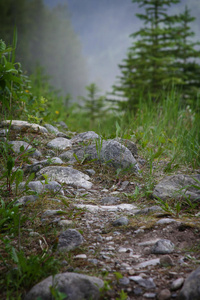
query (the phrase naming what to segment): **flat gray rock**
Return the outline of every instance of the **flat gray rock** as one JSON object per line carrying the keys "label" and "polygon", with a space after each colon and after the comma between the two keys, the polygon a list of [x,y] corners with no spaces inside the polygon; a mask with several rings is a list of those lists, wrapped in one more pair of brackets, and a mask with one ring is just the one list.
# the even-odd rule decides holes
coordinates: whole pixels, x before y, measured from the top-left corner
{"label": "flat gray rock", "polygon": [[191,200],[200,200],[200,190],[191,185],[195,185],[199,186],[200,184],[199,183],[195,181],[195,179],[199,181],[200,181],[200,174],[194,175],[189,175],[179,174],[177,175],[167,176],[156,185],[153,192],[154,197],[158,197],[162,199],[162,200],[166,200],[169,198],[174,198],[179,199],[183,197],[187,197]]}
{"label": "flat gray rock", "polygon": [[59,182],[60,183],[64,183],[77,187],[82,187],[88,189],[90,189],[92,187],[92,183],[88,180],[91,178],[87,175],[81,172],[70,167],[53,166],[49,166],[49,167],[42,168],[37,174],[38,178],[43,178],[43,176],[41,175],[45,174],[47,175],[49,180],[54,180]]}
{"label": "flat gray rock", "polygon": [[70,149],[72,145],[71,140],[67,139],[68,138],[59,137],[57,138],[56,138],[51,141],[47,144],[47,147],[52,149],[65,150],[65,149],[70,147]]}
{"label": "flat gray rock", "polygon": [[[27,153],[31,150],[32,146],[26,142],[22,141],[11,141],[8,143],[12,145],[12,147],[13,151],[18,154],[21,152],[20,149],[22,147],[23,147],[25,152],[25,149]],[[42,155],[40,151],[36,150],[33,153],[29,154],[29,156],[34,157],[41,157]]]}
{"label": "flat gray rock", "polygon": [[157,259],[153,259],[146,261],[142,262],[134,266],[135,269],[140,269],[148,267],[158,265],[156,264],[160,264],[160,258],[155,258]]}
{"label": "flat gray rock", "polygon": [[200,267],[199,267],[194,271],[187,277],[179,295],[178,300],[199,300],[200,298]]}
{"label": "flat gray rock", "polygon": [[76,207],[84,209],[86,209],[92,213],[94,213],[100,211],[114,212],[127,211],[125,212],[133,214],[138,211],[138,210],[136,206],[132,204],[128,204],[122,203],[123,204],[113,205],[109,205],[105,206],[101,205],[80,204],[76,204]]}
{"label": "flat gray rock", "polygon": [[162,208],[159,206],[150,206],[152,207],[147,207],[143,209],[142,209],[136,213],[139,215],[145,215],[159,211],[162,211]]}
{"label": "flat gray rock", "polygon": [[[20,131],[24,132],[25,131],[34,133],[32,132],[35,132],[48,133],[48,130],[44,127],[34,123],[32,124],[26,121],[16,120],[12,120],[11,127],[11,129],[18,131]],[[5,120],[7,121],[3,121],[0,123],[0,127],[8,127],[10,124],[10,120]]]}
{"label": "flat gray rock", "polygon": [[84,240],[83,237],[77,230],[73,229],[69,229],[61,233],[60,237],[59,235],[58,247],[58,251],[68,251],[76,249],[76,248],[82,244]]}
{"label": "flat gray rock", "polygon": [[94,277],[76,273],[70,273],[66,273],[58,274],[54,276],[50,276],[34,286],[27,294],[23,300],[36,300],[40,298],[42,300],[52,300],[52,296],[50,291],[50,287],[53,286],[61,292],[67,295],[65,299],[70,300],[97,300],[100,298],[100,294],[99,289],[103,287],[104,283],[100,278]]}
{"label": "flat gray rock", "polygon": [[129,279],[135,282],[141,286],[147,289],[152,289],[156,288],[156,286],[152,278],[146,279],[145,279],[140,276],[129,276]]}

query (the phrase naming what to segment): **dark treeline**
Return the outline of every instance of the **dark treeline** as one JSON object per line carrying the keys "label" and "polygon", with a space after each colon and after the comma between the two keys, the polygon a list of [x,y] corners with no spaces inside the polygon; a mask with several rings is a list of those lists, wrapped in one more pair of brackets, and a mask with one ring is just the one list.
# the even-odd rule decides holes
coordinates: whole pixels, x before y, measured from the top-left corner
{"label": "dark treeline", "polygon": [[52,9],[46,6],[42,0],[0,0],[0,38],[5,41],[7,45],[12,44],[14,26],[16,25],[18,34],[18,39],[16,53],[16,61],[20,61],[24,70],[28,75],[34,73],[37,65],[44,67],[45,72],[50,76],[50,80],[53,86],[61,91],[63,95],[70,94],[75,98],[83,94],[87,81],[87,71],[86,62],[82,54],[80,41],[71,26],[69,14],[67,6],[59,5]]}

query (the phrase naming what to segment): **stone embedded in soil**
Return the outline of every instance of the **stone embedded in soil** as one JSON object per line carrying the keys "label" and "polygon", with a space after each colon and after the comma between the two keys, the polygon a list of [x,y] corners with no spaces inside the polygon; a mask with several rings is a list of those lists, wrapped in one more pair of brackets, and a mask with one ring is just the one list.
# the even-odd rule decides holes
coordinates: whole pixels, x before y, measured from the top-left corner
{"label": "stone embedded in soil", "polygon": [[135,287],[137,288],[134,288],[133,293],[137,296],[139,296],[143,294],[143,290],[139,287]]}
{"label": "stone embedded in soil", "polygon": [[151,266],[156,266],[154,265],[160,264],[160,258],[155,258],[157,259],[153,259],[146,261],[142,262],[134,266],[135,269],[140,269]]}
{"label": "stone embedded in soil", "polygon": [[114,226],[119,226],[128,225],[129,221],[130,220],[126,217],[122,217],[116,220],[111,224]]}
{"label": "stone embedded in soil", "polygon": [[27,204],[31,202],[35,202],[38,198],[38,196],[36,195],[27,195],[23,196],[16,201],[16,205],[18,203],[22,204],[26,204],[27,202]]}
{"label": "stone embedded in soil", "polygon": [[88,189],[90,189],[92,187],[92,183],[88,180],[91,178],[87,175],[77,170],[70,167],[53,166],[49,166],[49,167],[42,168],[38,173],[37,176],[38,178],[42,178],[43,180],[43,176],[41,175],[45,174],[47,175],[49,180],[55,180],[61,183],[65,183],[73,186],[82,187]]}
{"label": "stone embedded in soil", "polygon": [[[38,194],[42,193],[46,191],[50,191],[54,193],[58,193],[58,192],[63,195],[64,193],[64,192],[61,185],[58,182],[54,181],[50,181],[47,183],[44,182],[46,181],[30,181],[28,184],[28,188],[32,191],[34,191],[38,193]],[[19,187],[22,191],[24,189],[26,185],[25,182],[21,182],[23,183],[20,183]]]}
{"label": "stone embedded in soil", "polygon": [[68,251],[73,250],[82,244],[84,240],[83,237],[77,230],[73,229],[68,229],[60,234],[58,242],[58,248],[57,246],[58,251]]}
{"label": "stone embedded in soil", "polygon": [[159,206],[150,206],[152,207],[147,207],[138,211],[136,214],[140,215],[144,215],[159,211],[162,211],[162,208]]}
{"label": "stone embedded in soil", "polygon": [[145,293],[144,292],[143,297],[149,299],[154,299],[156,297],[156,293]]}
{"label": "stone embedded in soil", "polygon": [[175,223],[180,224],[180,222],[174,219],[170,218],[163,218],[159,220],[155,223],[158,225],[162,225],[166,224]]}
{"label": "stone embedded in soil", "polygon": [[155,289],[156,287],[156,286],[152,278],[146,279],[145,279],[140,276],[129,276],[129,279],[135,282],[146,289]]}
{"label": "stone embedded in soil", "polygon": [[120,198],[116,197],[109,196],[107,197],[103,197],[101,200],[101,201],[104,205],[107,204],[117,204],[115,203],[119,202]]}
{"label": "stone embedded in soil", "polygon": [[[21,141],[11,141],[9,142],[8,143],[13,146],[12,147],[13,151],[18,154],[22,152],[22,151],[26,151],[27,154],[33,147],[29,144],[27,142]],[[41,152],[36,149],[35,151],[29,154],[29,156],[37,158],[42,156]],[[21,148],[22,146],[24,150],[21,151],[20,149],[23,149]]]}
{"label": "stone embedded in soil", "polygon": [[153,196],[158,197],[163,200],[165,200],[169,198],[181,199],[182,197],[186,197],[190,199],[191,200],[200,200],[200,190],[194,187],[198,184],[197,183],[196,180],[200,181],[200,174],[192,175],[178,174],[176,175],[168,176],[161,180],[155,187],[153,192]]}
{"label": "stone embedded in soil", "polygon": [[162,239],[158,241],[153,246],[151,250],[151,253],[156,254],[168,254],[173,252],[174,251],[174,247],[175,247],[173,243],[169,240],[165,239]]}
{"label": "stone embedded in soil", "polygon": [[178,289],[181,288],[184,282],[184,278],[182,277],[179,278],[172,282],[171,286],[171,290],[173,291]]}
{"label": "stone embedded in soil", "polygon": [[129,285],[130,281],[130,279],[126,277],[121,278],[119,280],[119,284],[125,286]]}
{"label": "stone embedded in soil", "polygon": [[100,278],[94,277],[76,273],[70,273],[66,273],[58,274],[54,276],[50,276],[34,286],[27,294],[23,300],[34,300],[39,299],[51,300],[52,296],[50,287],[55,286],[57,290],[65,294],[66,294],[68,300],[78,300],[87,299],[96,300],[100,298],[100,293],[99,289],[103,287],[104,283]]}
{"label": "stone embedded in soil", "polygon": [[87,255],[85,254],[79,254],[74,257],[77,259],[87,259]]}
{"label": "stone embedded in soil", "polygon": [[132,214],[133,214],[137,211],[137,207],[135,205],[131,204],[122,204],[109,206],[93,205],[80,204],[76,204],[76,207],[86,209],[91,212],[94,213],[99,211],[116,212],[122,211],[126,211]]}
{"label": "stone embedded in soil", "polygon": [[56,210],[49,210],[51,209],[47,210],[42,214],[42,218],[53,216],[58,215],[63,212],[64,214],[64,211],[58,209]]}
{"label": "stone embedded in soil", "polygon": [[169,255],[165,255],[160,258],[160,262],[161,266],[166,267],[175,265],[174,264],[174,263],[172,259]]}
{"label": "stone embedded in soil", "polygon": [[53,149],[64,150],[69,147],[71,148],[72,146],[71,140],[65,138],[59,137],[57,138],[56,138],[51,141],[47,144],[47,147]]}
{"label": "stone embedded in soil", "polygon": [[138,243],[139,246],[148,246],[153,245],[159,240],[160,240],[158,237],[157,239],[145,241]]}
{"label": "stone embedded in soil", "polygon": [[157,298],[159,300],[170,300],[171,298],[171,293],[168,289],[164,289],[158,293]]}

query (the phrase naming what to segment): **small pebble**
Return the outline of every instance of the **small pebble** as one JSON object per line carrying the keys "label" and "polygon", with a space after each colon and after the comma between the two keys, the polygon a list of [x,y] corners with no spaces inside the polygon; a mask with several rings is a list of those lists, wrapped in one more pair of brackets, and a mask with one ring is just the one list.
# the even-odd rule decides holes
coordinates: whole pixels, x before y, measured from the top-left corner
{"label": "small pebble", "polygon": [[84,254],[78,254],[80,255],[76,255],[75,258],[84,259],[86,259],[88,257]]}
{"label": "small pebble", "polygon": [[127,217],[122,217],[116,220],[111,224],[114,226],[119,226],[128,225],[129,221]]}
{"label": "small pebble", "polygon": [[151,299],[155,298],[156,296],[156,294],[154,293],[145,293],[143,296],[146,298]]}
{"label": "small pebble", "polygon": [[119,279],[119,283],[122,285],[128,285],[130,282],[129,278],[125,277]]}
{"label": "small pebble", "polygon": [[172,282],[171,286],[171,290],[174,291],[182,287],[182,286],[184,282],[184,278],[180,277],[182,278],[179,278],[176,280]]}
{"label": "small pebble", "polygon": [[133,293],[138,296],[139,296],[143,294],[143,290],[141,288],[137,287],[133,290]]}
{"label": "small pebble", "polygon": [[172,259],[169,255],[165,255],[160,258],[160,262],[161,266],[166,267],[175,265],[174,264]]}
{"label": "small pebble", "polygon": [[171,293],[168,289],[164,289],[157,295],[157,299],[160,300],[169,300],[171,297]]}
{"label": "small pebble", "polygon": [[126,253],[127,252],[127,248],[120,247],[118,250],[119,253]]}

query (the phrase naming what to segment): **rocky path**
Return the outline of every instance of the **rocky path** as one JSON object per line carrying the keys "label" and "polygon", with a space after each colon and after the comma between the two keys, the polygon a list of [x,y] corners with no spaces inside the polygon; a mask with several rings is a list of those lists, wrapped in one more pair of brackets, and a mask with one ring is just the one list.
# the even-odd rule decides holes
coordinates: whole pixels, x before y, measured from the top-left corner
{"label": "rocky path", "polygon": [[[56,277],[58,289],[68,295],[68,299],[76,300],[89,299],[156,299],[160,300],[175,299],[184,299],[191,300],[200,299],[200,267],[200,223],[198,205],[200,195],[198,187],[200,178],[198,171],[189,175],[179,172],[177,174],[162,178],[162,166],[156,179],[157,183],[151,197],[147,197],[144,193],[146,182],[145,172],[148,172],[148,163],[140,156],[134,143],[120,139],[104,141],[94,132],[89,132],[78,135],[70,132],[62,126],[62,132],[48,123],[45,127],[20,121],[12,121],[9,137],[6,133],[6,122],[2,123],[0,133],[4,140],[9,139],[15,154],[20,153],[22,144],[26,150],[29,144],[37,149],[21,167],[26,175],[35,173],[35,179],[28,183],[29,191],[20,196],[18,200],[25,208],[38,213],[34,223],[29,230],[29,234],[32,238],[29,246],[37,252],[39,236],[43,236],[43,246],[61,260],[61,267],[60,274]],[[28,292],[24,299],[51,299],[49,288],[52,284],[52,278],[47,278]],[[187,206],[183,206],[181,210],[176,206],[167,208],[163,203],[170,198],[175,199],[177,204],[187,198],[194,207],[190,207],[190,212],[186,212]],[[20,189],[24,189],[25,183],[20,183]],[[161,201],[159,203],[155,200],[157,195]],[[49,235],[44,231],[49,229]],[[30,190],[35,192],[30,195]]]}

